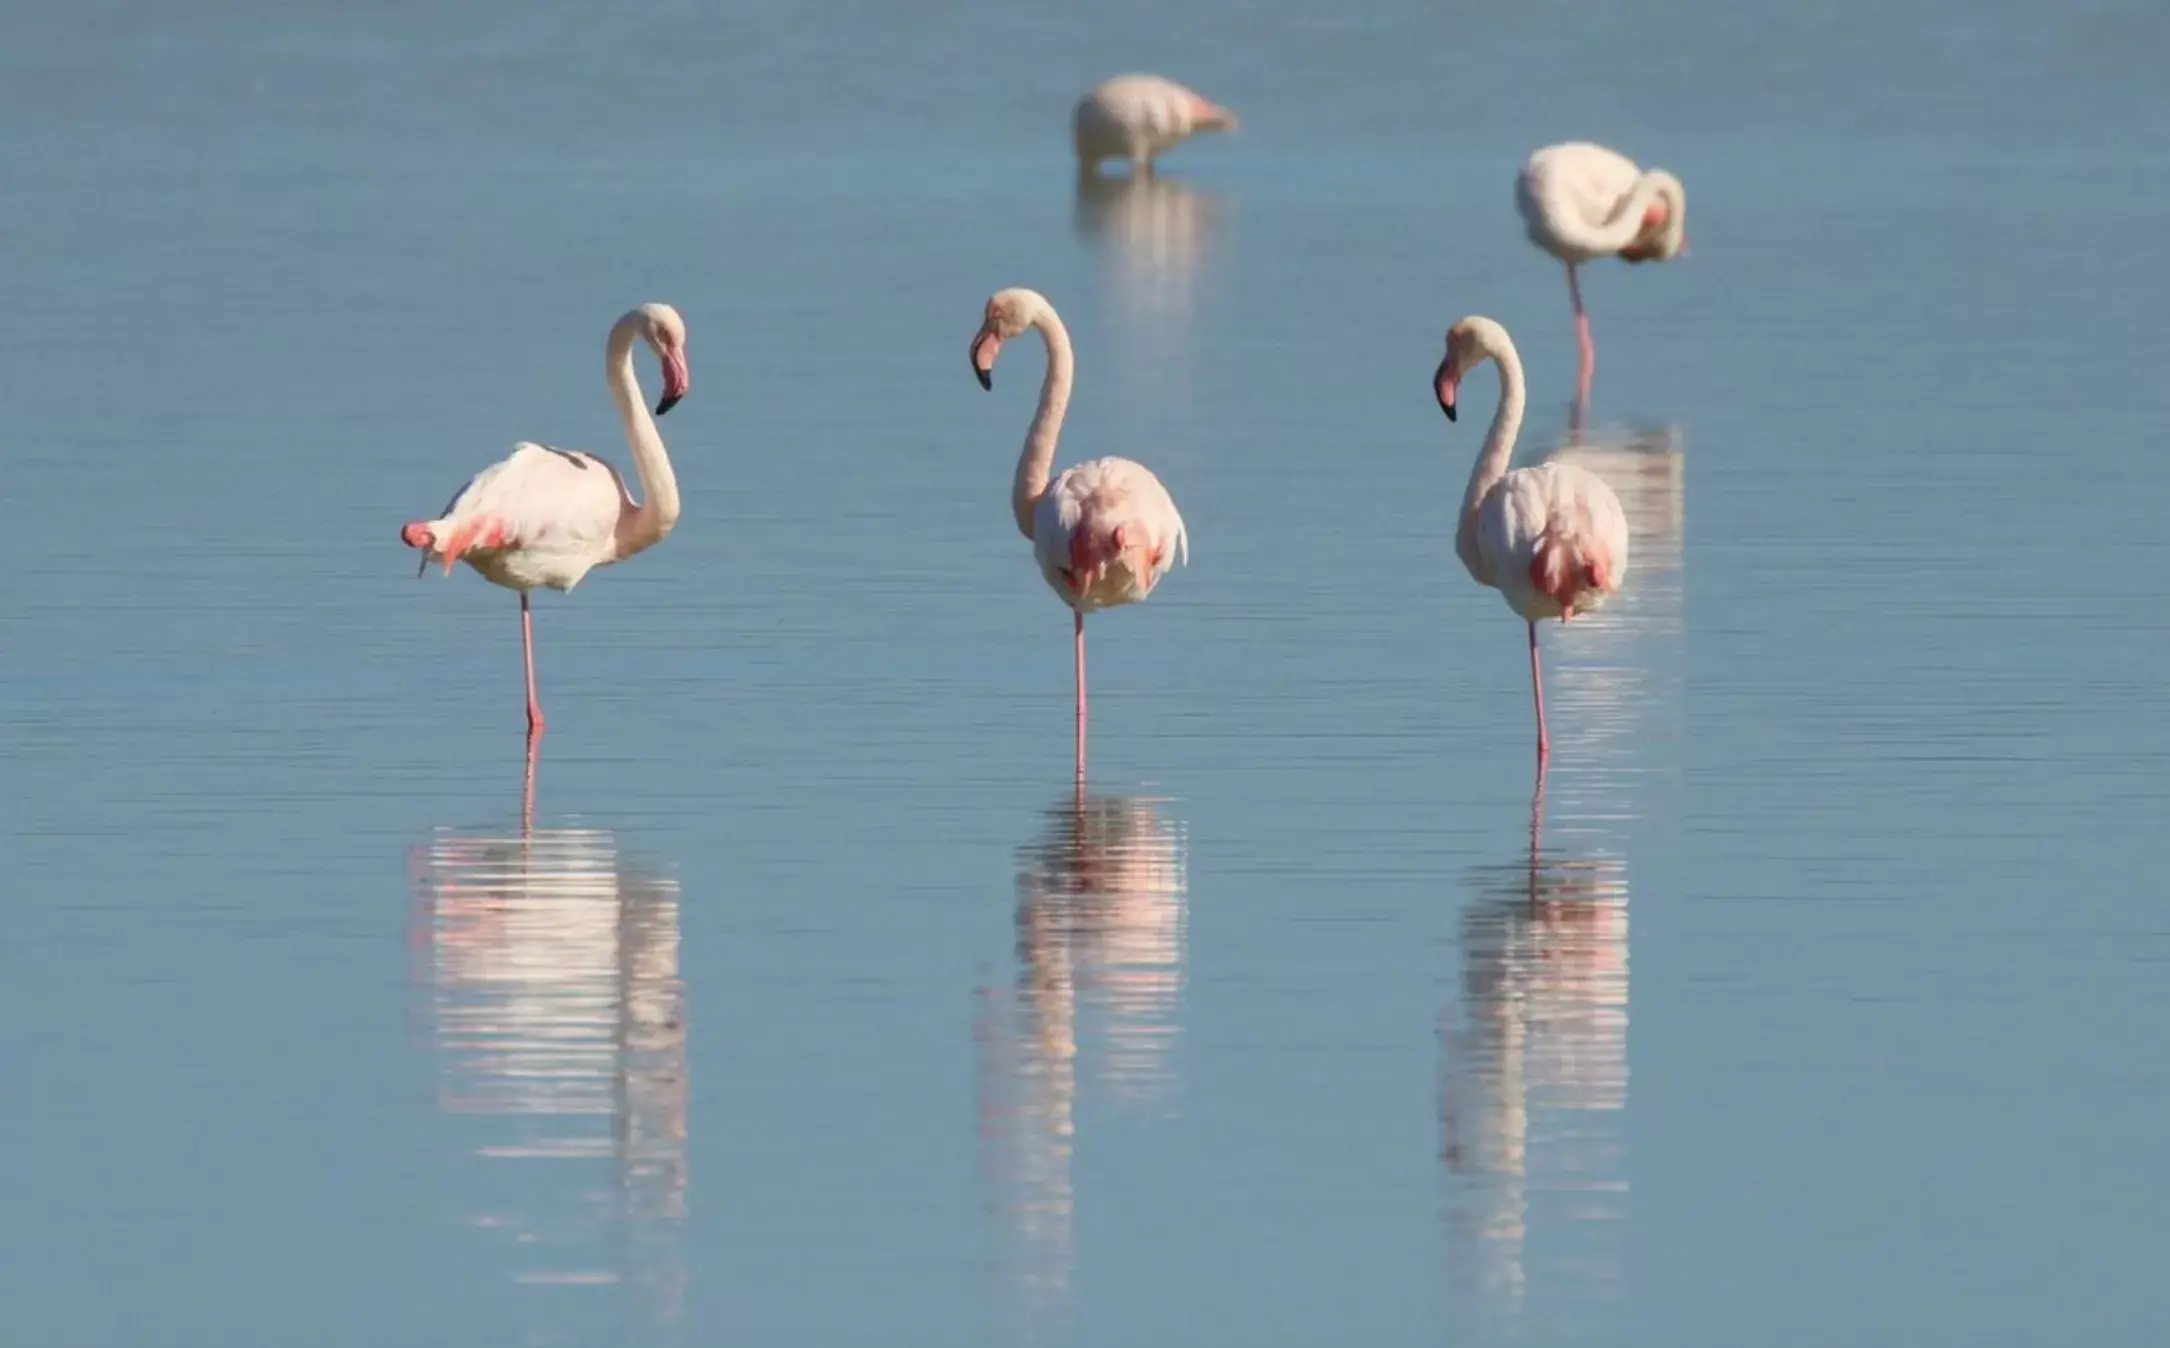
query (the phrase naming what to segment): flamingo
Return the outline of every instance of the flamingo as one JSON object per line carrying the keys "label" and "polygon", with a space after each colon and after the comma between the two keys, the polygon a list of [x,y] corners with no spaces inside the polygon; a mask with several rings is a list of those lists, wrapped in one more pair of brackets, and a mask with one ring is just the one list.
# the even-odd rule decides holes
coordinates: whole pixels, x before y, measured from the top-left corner
{"label": "flamingo", "polygon": [[1037,327],[1048,355],[1038,406],[1017,463],[1011,502],[1017,528],[1031,543],[1044,580],[1073,611],[1076,691],[1076,774],[1081,784],[1085,775],[1087,714],[1084,619],[1088,612],[1144,600],[1180,558],[1187,563],[1187,531],[1172,499],[1153,472],[1131,460],[1112,456],[1078,463],[1049,481],[1056,447],[1073,380],[1074,356],[1068,332],[1050,302],[1034,290],[1009,287],[986,301],[984,320],[970,346],[969,357],[980,386],[991,391],[993,369],[1004,342]]}
{"label": "flamingo", "polygon": [[1151,174],[1155,158],[1199,131],[1237,131],[1237,115],[1179,84],[1157,75],[1133,74],[1109,79],[1092,90],[1078,103],[1073,116],[1073,135],[1081,177],[1093,173],[1102,159],[1129,159],[1136,175]]}
{"label": "flamingo", "polygon": [[611,329],[606,346],[606,379],[624,427],[645,501],[636,504],[615,469],[595,455],[523,441],[505,459],[481,471],[457,492],[439,518],[410,521],[401,531],[402,542],[424,551],[421,570],[440,560],[447,574],[463,559],[488,581],[519,592],[530,747],[546,725],[536,692],[529,592],[539,585],[568,592],[593,568],[621,561],[657,544],[673,529],[681,510],[677,483],[658,429],[645,407],[631,350],[636,338],[647,343],[661,364],[664,390],[654,415],[665,415],[689,390],[685,324],[668,304],[649,303],[627,312]]}
{"label": "flamingo", "polygon": [[1628,569],[1629,539],[1624,513],[1615,493],[1595,473],[1568,463],[1553,462],[1507,471],[1526,399],[1522,364],[1507,331],[1493,319],[1470,315],[1453,324],[1446,336],[1446,353],[1433,378],[1439,405],[1450,421],[1456,420],[1458,386],[1468,371],[1490,358],[1499,366],[1500,400],[1484,444],[1470,476],[1457,523],[1455,550],[1474,579],[1497,590],[1527,624],[1540,776],[1549,757],[1536,622],[1554,617],[1564,621],[1597,608],[1619,589]]}
{"label": "flamingo", "polygon": [[1595,353],[1588,318],[1579,290],[1577,265],[1613,254],[1630,263],[1667,260],[1687,252],[1684,187],[1677,177],[1662,169],[1645,170],[1615,151],[1587,142],[1567,142],[1533,152],[1516,179],[1516,202],[1531,241],[1565,263],[1579,346],[1578,400],[1587,404]]}

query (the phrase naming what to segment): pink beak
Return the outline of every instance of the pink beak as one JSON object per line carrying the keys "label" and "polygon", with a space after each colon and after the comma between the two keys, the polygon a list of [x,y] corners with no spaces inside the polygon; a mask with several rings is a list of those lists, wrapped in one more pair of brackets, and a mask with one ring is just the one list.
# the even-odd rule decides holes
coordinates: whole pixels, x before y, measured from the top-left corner
{"label": "pink beak", "polygon": [[1457,420],[1456,402],[1459,376],[1453,371],[1451,357],[1442,361],[1435,374],[1435,391],[1440,407],[1450,421]]}
{"label": "pink beak", "polygon": [[970,359],[976,377],[984,390],[992,390],[991,374],[1003,340],[993,332],[983,328],[975,338],[970,350]]}
{"label": "pink beak", "polygon": [[655,414],[661,417],[685,397],[690,387],[690,375],[683,349],[676,349],[665,355],[662,360],[663,381],[664,387],[662,396],[655,409]]}

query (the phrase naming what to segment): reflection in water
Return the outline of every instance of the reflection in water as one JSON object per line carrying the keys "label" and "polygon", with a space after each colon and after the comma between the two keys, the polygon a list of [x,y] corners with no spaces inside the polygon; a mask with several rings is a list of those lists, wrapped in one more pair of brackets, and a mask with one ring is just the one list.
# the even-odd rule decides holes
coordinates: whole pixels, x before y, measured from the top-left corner
{"label": "reflection in water", "polygon": [[[1081,237],[1104,246],[1114,267],[1117,304],[1130,319],[1185,320],[1193,312],[1195,279],[1210,240],[1216,206],[1213,197],[1160,175],[1135,178],[1092,175],[1078,179],[1074,221]],[[1136,335],[1145,340],[1153,329],[1140,326]]]}
{"label": "reflection in water", "polygon": [[1087,1079],[1121,1103],[1151,1106],[1164,1102],[1176,1084],[1171,1059],[1179,1018],[1187,895],[1183,826],[1163,817],[1156,802],[1131,796],[1065,797],[1051,812],[1044,834],[1021,852],[1016,917],[1018,972],[1015,990],[982,990],[979,1019],[981,1167],[995,1209],[1009,1226],[1011,1281],[1024,1293],[1025,1311],[1066,1309],[1074,1261],[1071,1163],[1075,1142],[1081,1040]]}
{"label": "reflection in water", "polygon": [[1574,432],[1539,461],[1572,463],[1598,475],[1619,497],[1630,531],[1630,570],[1623,589],[1603,607],[1566,624],[1547,624],[1547,702],[1561,710],[1553,717],[1558,761],[1576,766],[1555,782],[1563,803],[1575,816],[1620,818],[1627,811],[1623,801],[1591,799],[1619,791],[1631,764],[1646,761],[1649,741],[1680,741],[1681,684],[1685,612],[1683,578],[1685,456],[1683,430],[1677,425],[1647,432]]}
{"label": "reflection in water", "polygon": [[607,829],[523,829],[516,836],[441,832],[410,855],[418,898],[414,944],[428,961],[415,980],[428,999],[439,1058],[439,1105],[446,1113],[509,1120],[488,1129],[476,1155],[509,1164],[486,1175],[486,1183],[509,1195],[509,1210],[475,1212],[474,1225],[504,1232],[518,1252],[517,1282],[632,1287],[637,1307],[659,1324],[678,1320],[683,1298],[682,1230],[688,1204],[686,1022],[679,968],[679,897],[676,882],[627,863]]}
{"label": "reflection in water", "polygon": [[1628,886],[1623,862],[1615,857],[1546,855],[1541,847],[1542,787],[1534,800],[1527,859],[1477,873],[1460,935],[1463,965],[1459,1015],[1451,1008],[1440,1016],[1442,1154],[1455,1187],[1451,1224],[1462,1240],[1462,1266],[1477,1277],[1488,1300],[1510,1313],[1520,1311],[1535,1264],[1547,1304],[1612,1298],[1618,1291],[1628,1186],[1624,1118],[1628,1092]]}

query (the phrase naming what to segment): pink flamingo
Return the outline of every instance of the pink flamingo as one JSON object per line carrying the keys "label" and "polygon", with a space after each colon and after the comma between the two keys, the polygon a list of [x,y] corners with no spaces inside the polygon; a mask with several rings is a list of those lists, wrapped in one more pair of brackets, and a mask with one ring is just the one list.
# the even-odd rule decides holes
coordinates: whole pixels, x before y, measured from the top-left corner
{"label": "pink flamingo", "polygon": [[462,559],[490,582],[520,592],[530,745],[546,724],[536,694],[529,592],[539,585],[568,592],[593,568],[629,558],[664,539],[681,513],[678,486],[657,426],[644,405],[632,353],[635,338],[645,341],[661,362],[664,390],[654,414],[666,414],[689,391],[685,325],[675,308],[651,302],[626,313],[611,329],[606,346],[606,378],[626,433],[645,501],[637,504],[612,466],[594,455],[522,441],[507,458],[479,472],[455,496],[439,518],[409,522],[400,532],[403,543],[425,551],[421,569],[440,559],[447,573]]}
{"label": "pink flamingo", "polygon": [[993,368],[1003,343],[1034,327],[1040,331],[1048,356],[1038,407],[1017,464],[1011,502],[1017,527],[1033,544],[1035,558],[1047,583],[1074,612],[1076,695],[1076,772],[1081,783],[1085,772],[1087,713],[1084,618],[1090,611],[1144,600],[1180,558],[1187,563],[1187,531],[1170,495],[1151,471],[1131,460],[1111,456],[1079,463],[1049,482],[1054,456],[1073,381],[1074,356],[1067,330],[1049,301],[1031,289],[1011,288],[996,292],[986,303],[984,320],[970,347],[970,361],[982,388],[991,390]]}
{"label": "pink flamingo", "polygon": [[1073,136],[1081,176],[1092,174],[1102,159],[1129,159],[1137,176],[1152,173],[1155,158],[1200,131],[1237,131],[1237,115],[1177,83],[1156,75],[1134,74],[1109,79],[1088,93],[1078,104],[1073,115]]}
{"label": "pink flamingo", "polygon": [[1516,180],[1516,201],[1530,240],[1565,263],[1579,346],[1578,398],[1586,404],[1594,363],[1594,344],[1579,288],[1577,265],[1605,256],[1616,256],[1631,263],[1668,260],[1687,251],[1684,186],[1673,174],[1660,169],[1642,170],[1633,161],[1609,149],[1585,142],[1570,142],[1542,148],[1531,155]]}
{"label": "pink flamingo", "polygon": [[1473,316],[1455,322],[1446,335],[1446,353],[1433,378],[1438,402],[1450,421],[1456,419],[1458,385],[1467,372],[1489,358],[1498,363],[1501,397],[1484,445],[1471,473],[1458,519],[1455,550],[1478,583],[1495,588],[1527,624],[1540,775],[1549,757],[1536,622],[1550,617],[1564,621],[1599,607],[1620,588],[1628,568],[1629,538],[1624,512],[1613,491],[1597,475],[1571,464],[1555,462],[1507,471],[1526,400],[1521,361],[1504,327],[1489,318]]}

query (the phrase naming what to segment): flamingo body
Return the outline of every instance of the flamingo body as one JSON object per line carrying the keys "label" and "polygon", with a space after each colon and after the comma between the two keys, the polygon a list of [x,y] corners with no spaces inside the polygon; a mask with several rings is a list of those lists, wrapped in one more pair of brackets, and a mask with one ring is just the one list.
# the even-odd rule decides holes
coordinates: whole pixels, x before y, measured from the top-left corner
{"label": "flamingo body", "polygon": [[1478,564],[1470,568],[1474,578],[1499,590],[1507,605],[1527,621],[1564,619],[1602,607],[1624,580],[1628,566],[1628,532],[1624,513],[1613,490],[1596,474],[1571,464],[1549,463],[1507,472],[1480,500],[1475,521]]}
{"label": "flamingo body", "polygon": [[[1540,149],[1532,154],[1516,178],[1516,203],[1530,241],[1564,262],[1579,263],[1626,253],[1649,228],[1640,215],[1624,218],[1620,212],[1647,174],[1635,161],[1611,149],[1586,142],[1569,142]],[[1631,261],[1644,260],[1640,255],[1627,257]]]}
{"label": "flamingo body", "polygon": [[1235,114],[1174,81],[1156,75],[1134,74],[1115,77],[1094,88],[1078,103],[1073,116],[1073,140],[1081,171],[1091,171],[1102,159],[1127,159],[1140,170],[1149,170],[1154,159],[1201,130],[1235,131],[1239,124]]}
{"label": "flamingo body", "polygon": [[1080,463],[1061,473],[1040,497],[1034,509],[1032,539],[1035,559],[1047,583],[1065,603],[1082,613],[1144,600],[1179,560],[1187,562],[1187,532],[1171,497],[1152,471],[1129,459],[1107,457]]}
{"label": "flamingo body", "polygon": [[620,516],[634,505],[615,469],[595,455],[521,441],[507,458],[478,473],[448,504],[441,517],[409,526],[422,532],[409,542],[425,548],[424,565],[440,560],[447,570],[463,559],[489,582],[518,591],[546,588],[568,592],[592,569],[618,560],[616,536]]}

